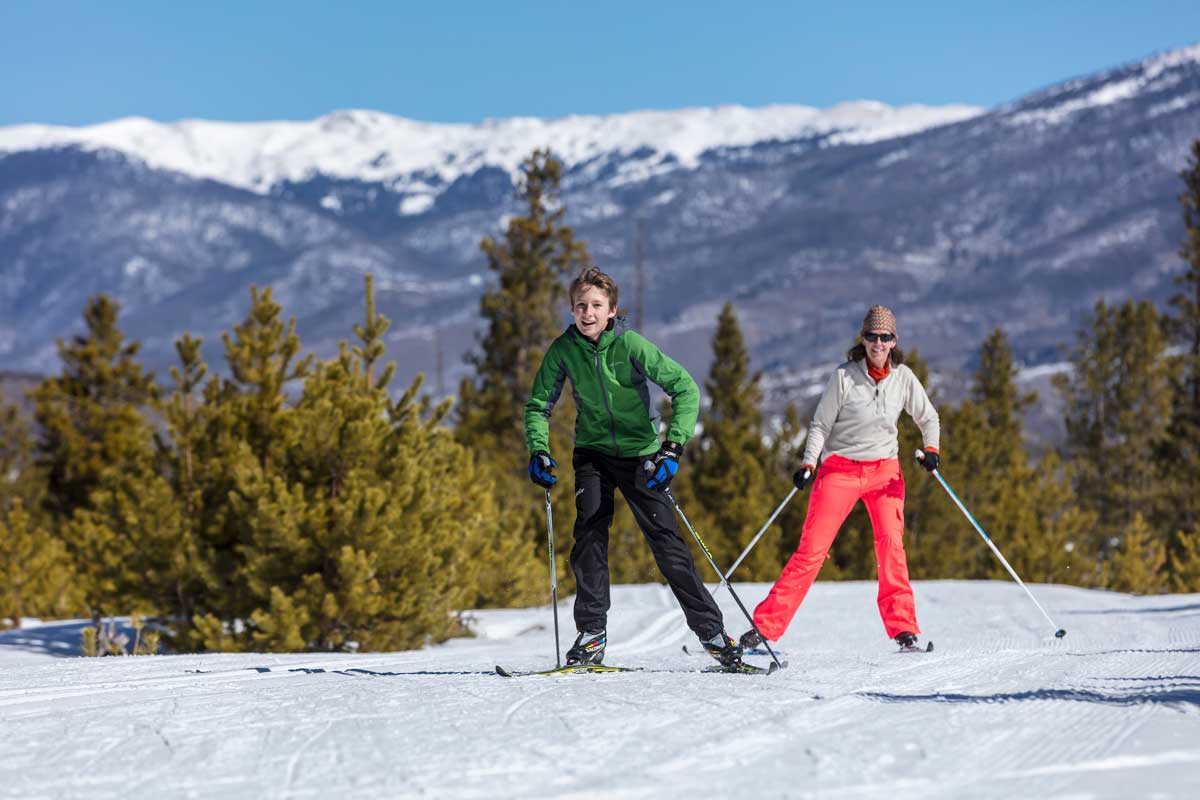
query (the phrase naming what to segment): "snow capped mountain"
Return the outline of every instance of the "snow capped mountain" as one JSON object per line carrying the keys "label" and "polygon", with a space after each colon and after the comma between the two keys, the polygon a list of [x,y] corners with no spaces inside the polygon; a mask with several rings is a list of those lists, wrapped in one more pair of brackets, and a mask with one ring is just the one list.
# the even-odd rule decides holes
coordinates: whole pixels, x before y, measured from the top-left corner
{"label": "snow capped mountain", "polygon": [[[1156,55],[1136,63],[1093,76],[1069,81],[1000,109],[999,113],[1009,113],[1008,122],[1015,125],[1028,124],[1059,125],[1081,111],[1110,105],[1145,95],[1171,90],[1185,79],[1186,71],[1178,68],[1200,64],[1200,44]],[[1200,104],[1200,92],[1190,92],[1173,98],[1165,105],[1151,110],[1149,117]]]}
{"label": "snow capped mountain", "polygon": [[[696,374],[708,369],[710,332],[722,303],[733,300],[757,366],[767,372],[771,403],[803,402],[808,388],[844,353],[867,298],[895,307],[906,339],[942,374],[970,369],[986,334],[1003,325],[1025,366],[1056,362],[1097,299],[1168,298],[1180,268],[1179,172],[1200,129],[1200,45],[1064,82],[992,110],[851,103],[824,110],[794,106],[717,108],[436,126],[367,111],[341,112],[308,122],[248,123],[118,121],[81,129],[29,125],[0,129],[0,369],[55,370],[54,339],[76,328],[87,297],[103,291],[122,301],[125,331],[142,341],[147,362],[158,370],[174,362],[173,338],[185,331],[205,337],[210,364],[221,365],[220,333],[244,317],[250,285],[271,285],[311,350],[331,354],[361,315],[362,273],[374,272],[401,379],[446,368],[431,388],[453,386],[466,368],[459,356],[475,342],[479,293],[490,278],[477,245],[521,209],[512,189],[515,169],[534,148],[548,145],[565,163],[563,198],[571,224],[600,266],[631,287],[639,235],[647,275],[643,330]],[[633,293],[622,293],[632,313],[639,311]]]}
{"label": "snow capped mountain", "polygon": [[[0,128],[0,153],[76,145],[88,150],[111,149],[144,161],[149,166],[221,182],[263,194],[282,182],[302,182],[317,175],[383,184],[395,192],[434,196],[461,177],[492,166],[513,174],[534,147],[549,147],[570,167],[610,154],[640,154],[644,164],[694,168],[703,152],[764,142],[823,137],[831,144],[868,142],[907,134],[973,117],[984,110],[967,105],[890,107],[877,102],[853,102],[822,110],[805,106],[779,105],[757,108],[731,106],[664,111],[645,111],[605,116],[571,116],[558,119],[518,118],[488,121],[475,125],[425,123],[373,111],[339,111],[308,122],[235,123],[187,120],[168,125],[141,118],[128,118],[86,127],[28,125]],[[424,211],[428,204],[414,199],[407,209]]]}

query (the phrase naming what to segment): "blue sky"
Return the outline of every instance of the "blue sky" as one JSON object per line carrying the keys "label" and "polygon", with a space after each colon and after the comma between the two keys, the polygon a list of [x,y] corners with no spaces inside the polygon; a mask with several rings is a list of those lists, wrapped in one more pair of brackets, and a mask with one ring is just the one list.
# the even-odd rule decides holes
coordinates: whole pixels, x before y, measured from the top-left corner
{"label": "blue sky", "polygon": [[165,121],[191,117],[228,120],[307,119],[341,108],[370,108],[421,120],[459,122],[523,115],[546,116],[724,104],[798,103],[823,107],[847,100],[872,99],[892,104],[961,102],[989,107],[1053,83],[1200,40],[1200,4],[1197,0],[952,2],[693,2],[608,0],[601,2],[474,2],[447,0],[416,2],[121,2],[0,0],[0,126],[27,122],[86,124],[135,114]]}

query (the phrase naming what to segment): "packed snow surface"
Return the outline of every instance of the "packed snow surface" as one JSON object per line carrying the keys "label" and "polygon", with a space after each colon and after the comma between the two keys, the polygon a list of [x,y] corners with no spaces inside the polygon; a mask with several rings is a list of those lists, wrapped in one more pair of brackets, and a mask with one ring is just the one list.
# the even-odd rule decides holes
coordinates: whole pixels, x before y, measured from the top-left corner
{"label": "packed snow surface", "polygon": [[[1058,586],[1031,587],[1068,636],[1060,641],[1016,584],[995,582],[917,582],[917,609],[934,653],[901,655],[883,633],[875,608],[873,583],[818,583],[780,644],[791,666],[769,677],[697,674],[709,659],[681,652],[694,642],[668,589],[650,584],[614,589],[608,662],[647,670],[620,674],[505,679],[492,673],[497,662],[513,669],[545,668],[554,662],[549,608],[476,612],[476,637],[412,652],[347,655],[222,655],[84,659],[51,655],[69,650],[79,626],[51,625],[0,634],[0,797],[115,797],[760,798],[1200,798],[1200,594],[1141,597]],[[746,627],[727,591],[718,594],[731,633]],[[738,592],[748,604],[763,598],[767,585],[746,584]],[[560,607],[565,650],[572,630],[569,601]]]}

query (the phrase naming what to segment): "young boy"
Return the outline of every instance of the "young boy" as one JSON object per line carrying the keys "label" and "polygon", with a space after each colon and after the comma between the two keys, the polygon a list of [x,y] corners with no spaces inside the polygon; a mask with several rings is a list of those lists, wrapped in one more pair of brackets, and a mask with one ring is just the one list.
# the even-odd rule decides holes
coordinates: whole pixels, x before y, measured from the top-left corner
{"label": "young boy", "polygon": [[[699,409],[699,389],[684,368],[626,325],[624,317],[617,317],[618,287],[609,275],[588,267],[571,283],[569,293],[574,323],[550,345],[536,375],[525,411],[526,440],[531,455],[528,470],[531,481],[547,489],[555,485],[554,462],[549,453],[549,417],[567,379],[571,381],[578,409],[572,464],[575,472],[577,513],[570,562],[578,585],[574,613],[578,636],[566,655],[567,664],[601,664],[606,644],[606,618],[610,605],[607,541],[614,512],[614,488],[619,488],[651,548],[659,568],[682,607],[686,620],[709,654],[729,668],[740,664],[741,649],[724,631],[720,610],[702,582],[689,548],[678,532],[673,507],[663,493],[677,471],[683,447],[694,431]],[[660,447],[647,381],[653,381],[671,396],[673,406],[672,423]]]}

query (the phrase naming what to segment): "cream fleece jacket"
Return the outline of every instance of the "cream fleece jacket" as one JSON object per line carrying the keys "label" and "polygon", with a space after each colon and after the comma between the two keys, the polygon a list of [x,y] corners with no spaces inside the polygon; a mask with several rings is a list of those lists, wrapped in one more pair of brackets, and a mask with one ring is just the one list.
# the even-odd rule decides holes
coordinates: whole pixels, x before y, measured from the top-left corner
{"label": "cream fleece jacket", "polygon": [[898,457],[898,422],[901,409],[909,414],[921,430],[925,447],[938,448],[940,433],[939,417],[920,382],[909,368],[903,365],[893,365],[888,375],[877,384],[868,374],[866,359],[842,363],[833,374],[818,405],[809,431],[803,463],[815,465],[819,459],[834,454],[856,461],[871,461]]}

